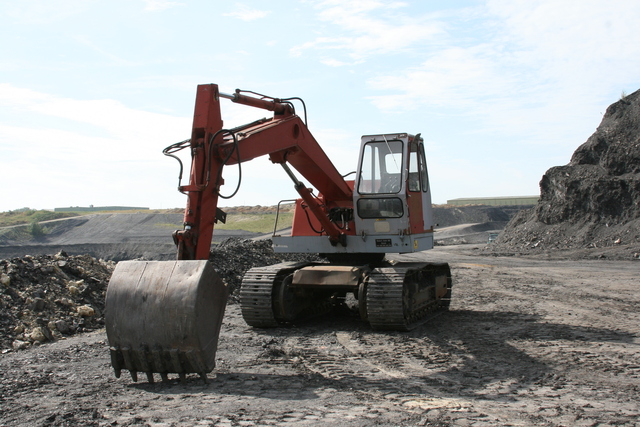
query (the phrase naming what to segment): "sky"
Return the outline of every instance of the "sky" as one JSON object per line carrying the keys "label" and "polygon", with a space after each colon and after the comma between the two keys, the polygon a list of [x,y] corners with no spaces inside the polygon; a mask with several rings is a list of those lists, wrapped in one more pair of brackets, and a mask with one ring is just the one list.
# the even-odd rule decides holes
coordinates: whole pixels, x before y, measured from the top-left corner
{"label": "sky", "polygon": [[[569,163],[572,153],[596,130],[608,105],[640,88],[640,3],[636,0],[560,0],[410,1],[361,0],[241,1],[139,0],[0,0],[0,211],[78,206],[137,206],[155,209],[184,207],[187,197],[178,192],[178,162],[162,155],[162,148],[190,137],[197,84],[215,83],[227,94],[238,88],[281,98],[301,97],[307,106],[308,127],[343,175],[355,170],[361,135],[387,133],[421,133],[425,141],[433,201],[439,205],[453,198],[538,195],[540,179],[548,168]],[[290,180],[280,167],[262,158],[243,164],[241,188],[234,198],[221,201],[221,206],[270,205],[297,196]],[[232,127],[269,115],[266,111],[240,106],[222,99],[224,127]],[[232,194],[238,179],[237,168],[227,168],[222,194]]]}

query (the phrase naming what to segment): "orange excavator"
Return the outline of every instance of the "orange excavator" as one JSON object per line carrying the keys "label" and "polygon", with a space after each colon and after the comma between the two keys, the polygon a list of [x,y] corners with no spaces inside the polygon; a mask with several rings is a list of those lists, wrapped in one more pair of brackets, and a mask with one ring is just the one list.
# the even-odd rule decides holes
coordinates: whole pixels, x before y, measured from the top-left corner
{"label": "orange excavator", "polygon": [[[188,373],[196,373],[205,379],[215,366],[215,355],[229,291],[209,261],[214,225],[225,220],[227,215],[217,206],[223,185],[223,166],[236,165],[266,155],[290,177],[299,196],[296,201],[290,234],[274,233],[272,239],[274,252],[318,254],[326,261],[285,263],[251,269],[244,276],[240,290],[240,302],[243,319],[251,326],[263,329],[293,323],[330,310],[333,304],[352,293],[361,317],[377,330],[409,330],[449,307],[452,283],[450,269],[447,263],[396,263],[385,260],[385,254],[423,251],[433,248],[434,224],[424,145],[420,134],[396,133],[363,136],[356,171],[348,181],[339,172],[310,132],[304,120],[295,113],[294,102],[304,104],[300,98],[278,99],[239,89],[231,94],[222,93],[215,84],[198,85],[191,138],[167,147],[163,153],[180,161],[179,191],[187,195],[183,229],[172,234],[178,250],[176,261],[123,261],[116,266],[107,290],[105,319],[112,364],[117,378],[125,368],[136,382],[139,371],[152,383],[156,372],[166,381],[169,374],[178,374],[183,380]],[[231,129],[224,128],[220,108],[221,99],[273,112],[273,116]],[[182,163],[176,152],[188,148],[191,153],[189,184],[182,185]]]}

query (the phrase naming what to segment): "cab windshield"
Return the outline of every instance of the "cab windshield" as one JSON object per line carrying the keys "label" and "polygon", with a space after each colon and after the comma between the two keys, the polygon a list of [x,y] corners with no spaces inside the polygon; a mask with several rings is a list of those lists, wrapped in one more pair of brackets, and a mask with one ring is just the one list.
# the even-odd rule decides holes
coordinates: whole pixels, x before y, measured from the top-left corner
{"label": "cab windshield", "polygon": [[391,194],[400,193],[402,186],[402,167],[403,161],[402,157],[403,147],[403,142],[399,140],[384,140],[382,141],[373,141],[365,144],[360,171],[358,190],[359,194]]}

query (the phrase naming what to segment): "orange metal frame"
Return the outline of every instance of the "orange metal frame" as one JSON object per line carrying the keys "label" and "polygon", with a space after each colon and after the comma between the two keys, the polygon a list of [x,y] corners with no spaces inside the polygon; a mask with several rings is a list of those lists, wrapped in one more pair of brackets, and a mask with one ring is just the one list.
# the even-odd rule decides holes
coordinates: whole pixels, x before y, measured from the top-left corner
{"label": "orange metal frame", "polygon": [[[329,220],[327,215],[330,209],[336,207],[352,207],[352,186],[345,181],[300,118],[294,114],[290,105],[276,100],[256,98],[236,93],[231,101],[275,112],[273,118],[234,129],[235,140],[224,130],[219,101],[220,95],[217,84],[198,85],[196,97],[191,143],[192,160],[189,184],[180,188],[188,195],[184,218],[185,229],[173,234],[178,248],[178,259],[208,259],[218,209],[219,187],[223,184],[222,171],[225,164],[238,164],[267,154],[273,163],[289,163],[320,193],[316,198],[307,187],[298,182],[295,186],[315,223],[320,223],[333,245],[343,242],[345,231]],[[299,229],[305,235],[310,231]]]}

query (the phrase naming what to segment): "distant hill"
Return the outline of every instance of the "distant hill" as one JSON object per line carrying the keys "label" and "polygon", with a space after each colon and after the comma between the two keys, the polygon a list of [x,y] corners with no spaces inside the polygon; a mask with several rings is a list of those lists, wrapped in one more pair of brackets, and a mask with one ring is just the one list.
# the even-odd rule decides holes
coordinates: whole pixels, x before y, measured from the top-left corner
{"label": "distant hill", "polygon": [[[29,255],[52,254],[63,251],[70,255],[80,255],[87,254],[101,259],[118,260],[141,258],[160,260],[175,259],[176,250],[172,237],[172,231],[182,228],[183,214],[181,209],[131,213],[98,213],[8,227],[0,228],[0,259]],[[517,211],[517,207],[474,206],[434,207],[436,221],[441,228],[468,223],[475,225],[444,233],[442,243],[451,244],[486,242],[488,232],[501,229]],[[273,233],[276,206],[224,208],[228,214],[226,224],[217,224],[214,234],[214,244],[232,237],[245,239],[256,238]],[[278,229],[290,228],[293,212],[280,212]],[[34,223],[40,231],[33,234]]]}

